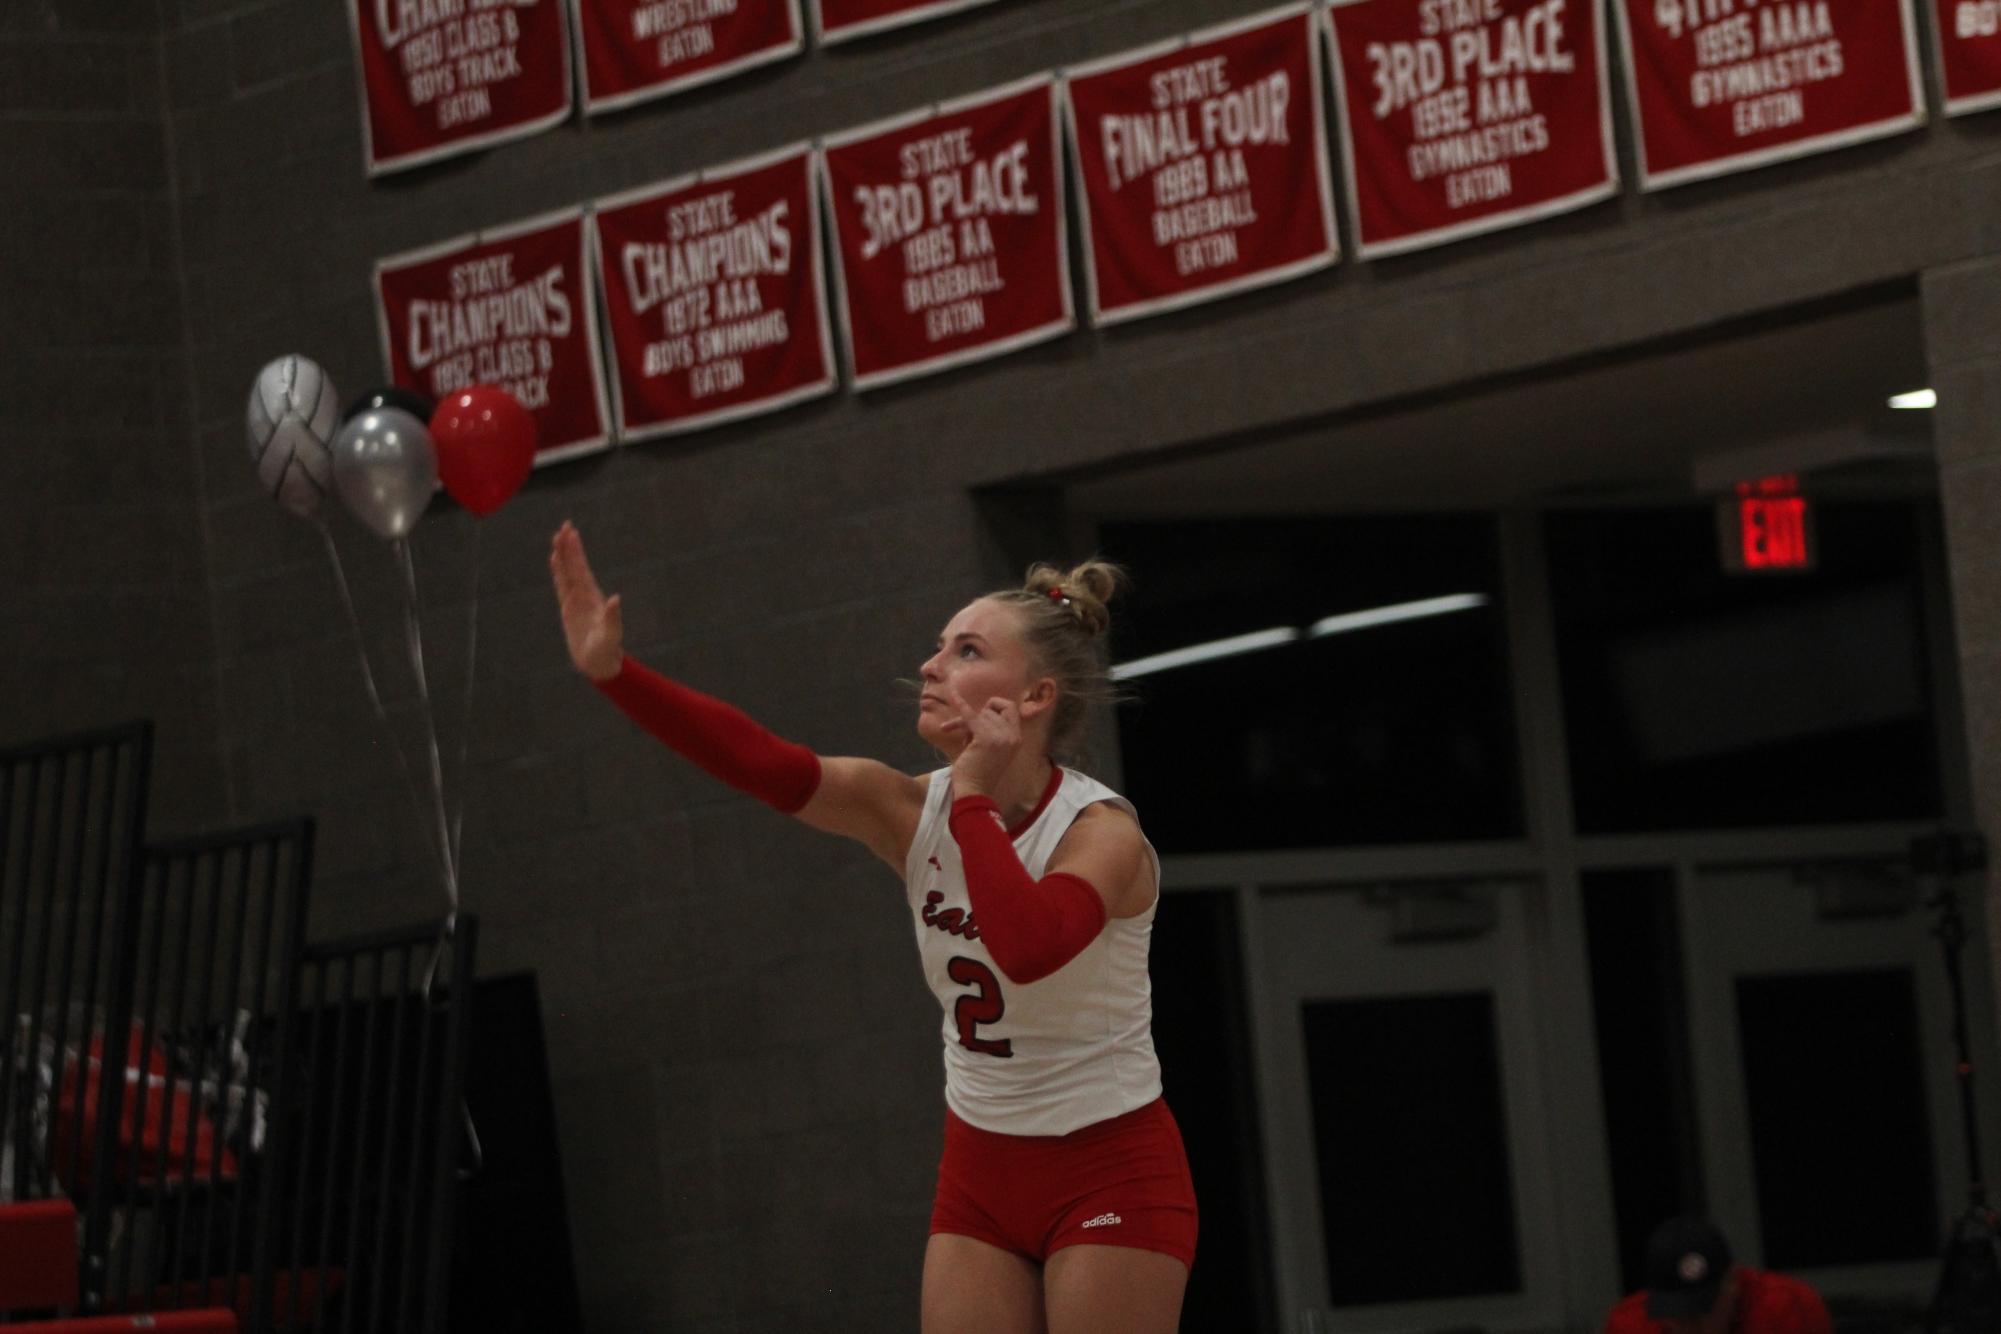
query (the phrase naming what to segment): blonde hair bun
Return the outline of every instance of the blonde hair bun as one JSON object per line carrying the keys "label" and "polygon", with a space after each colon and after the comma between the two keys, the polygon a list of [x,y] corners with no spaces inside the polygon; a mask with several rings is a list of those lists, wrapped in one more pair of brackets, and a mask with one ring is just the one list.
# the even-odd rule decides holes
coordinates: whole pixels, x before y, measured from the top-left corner
{"label": "blonde hair bun", "polygon": [[1126,572],[1118,565],[1093,556],[1066,571],[1044,562],[1030,566],[1022,587],[997,591],[986,596],[1018,611],[1022,637],[1036,670],[1055,677],[1059,690],[1050,730],[1050,753],[1061,763],[1080,759],[1087,711],[1092,704],[1115,702],[1121,695],[1109,678],[1106,660],[1110,599],[1130,583]]}
{"label": "blonde hair bun", "polygon": [[1033,564],[1027,572],[1022,591],[1034,597],[1045,598],[1060,605],[1067,604],[1067,609],[1088,634],[1095,637],[1105,634],[1110,625],[1109,602],[1130,583],[1124,568],[1093,556],[1066,571],[1046,563]]}

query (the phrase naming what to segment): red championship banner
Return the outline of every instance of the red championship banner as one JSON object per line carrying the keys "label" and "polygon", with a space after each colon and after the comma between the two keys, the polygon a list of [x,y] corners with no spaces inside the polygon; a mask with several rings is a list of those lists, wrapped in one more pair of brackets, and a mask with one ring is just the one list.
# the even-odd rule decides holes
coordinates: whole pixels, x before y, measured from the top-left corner
{"label": "red championship banner", "polygon": [[825,139],[820,157],[833,216],[843,333],[857,389],[866,389],[996,356],[1061,335],[1076,326],[1071,302],[1053,77],[1040,77]]}
{"label": "red championship banner", "polygon": [[1319,80],[1320,48],[1308,5],[1296,5],[1067,71],[1067,107],[1084,228],[1086,288],[1093,322],[1108,324],[1169,310],[1298,276],[1334,263],[1338,255]]}
{"label": "red championship banner", "polygon": [[1951,116],[2001,108],[2001,0],[1933,0],[1935,32],[1939,50],[1939,66],[1946,115]]}
{"label": "red championship banner", "polygon": [[1407,252],[1570,212],[1613,196],[1618,187],[1604,31],[1598,0],[1337,0],[1327,12],[1334,48],[1334,80],[1344,142],[1344,181],[1362,258]]}
{"label": "red championship banner", "polygon": [[1617,15],[1626,57],[1629,100],[1638,135],[1643,189],[1657,189],[1819,153],[1909,130],[1926,119],[1910,0],[1609,0]]}
{"label": "red championship banner", "polygon": [[571,105],[571,55],[562,0],[347,0],[361,86],[367,166],[371,175],[404,169],[540,132],[566,119]]}
{"label": "red championship banner", "polygon": [[993,0],[809,0],[819,44],[828,45],[986,4]]}
{"label": "red championship banner", "polygon": [[581,43],[585,109],[588,114],[617,109],[717,80],[796,54],[804,47],[797,0],[569,0]]}
{"label": "red championship banner", "polygon": [[398,385],[437,398],[477,383],[505,388],[533,413],[538,429],[537,465],[603,448],[608,441],[604,382],[586,250],[583,210],[578,208],[475,234],[379,261],[376,270],[379,326],[389,378]]}
{"label": "red championship banner", "polygon": [[834,390],[836,380],[822,279],[819,210],[809,145],[799,145],[594,204],[595,251],[612,346],[614,418],[621,441],[688,431],[775,410]]}

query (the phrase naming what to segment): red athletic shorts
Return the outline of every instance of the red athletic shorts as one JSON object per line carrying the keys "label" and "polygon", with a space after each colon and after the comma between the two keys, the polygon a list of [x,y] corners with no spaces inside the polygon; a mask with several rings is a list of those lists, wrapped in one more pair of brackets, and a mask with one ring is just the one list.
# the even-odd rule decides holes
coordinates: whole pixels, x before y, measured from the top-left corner
{"label": "red athletic shorts", "polygon": [[1021,1136],[989,1132],[968,1124],[947,1109],[944,1142],[930,1231],[969,1236],[1040,1262],[1061,1248],[1082,1243],[1139,1248],[1169,1254],[1192,1267],[1197,1237],[1197,1206],[1187,1159],[1178,1128],[1163,1099],[1142,1107],[1062,1136]]}

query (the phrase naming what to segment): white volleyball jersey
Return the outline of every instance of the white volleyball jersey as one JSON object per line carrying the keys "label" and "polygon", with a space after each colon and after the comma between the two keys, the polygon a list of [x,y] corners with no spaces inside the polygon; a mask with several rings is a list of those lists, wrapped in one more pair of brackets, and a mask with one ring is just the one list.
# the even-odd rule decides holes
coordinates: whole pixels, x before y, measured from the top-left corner
{"label": "white volleyball jersey", "polygon": [[[1012,983],[994,965],[971,913],[959,850],[949,828],[950,769],[931,774],[927,801],[906,861],[906,886],[927,981],[942,1005],[947,1106],[962,1119],[983,1130],[1018,1135],[1061,1135],[1135,1109],[1161,1096],[1161,1076],[1150,1033],[1149,937],[1158,901],[1159,863],[1151,844],[1143,843],[1156,886],[1154,902],[1138,917],[1109,920],[1092,943],[1055,972],[1031,984]],[[1052,789],[1026,824],[1009,831],[1028,875],[1039,880],[1063,835],[1086,806],[1107,801],[1134,815],[1131,805],[1106,786],[1075,771],[1059,769]]]}

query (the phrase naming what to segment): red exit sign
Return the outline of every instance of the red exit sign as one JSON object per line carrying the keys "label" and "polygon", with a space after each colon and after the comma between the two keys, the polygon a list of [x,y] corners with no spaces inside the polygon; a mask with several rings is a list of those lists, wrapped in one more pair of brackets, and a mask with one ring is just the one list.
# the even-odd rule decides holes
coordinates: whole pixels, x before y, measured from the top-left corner
{"label": "red exit sign", "polygon": [[1793,572],[1813,569],[1814,555],[1811,508],[1807,499],[1799,493],[1797,476],[1785,475],[1738,483],[1735,495],[1722,503],[1719,513],[1719,533],[1725,567],[1735,572]]}

